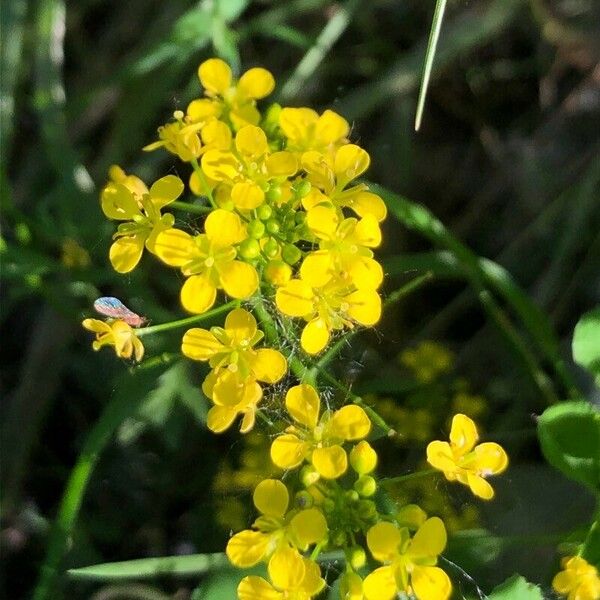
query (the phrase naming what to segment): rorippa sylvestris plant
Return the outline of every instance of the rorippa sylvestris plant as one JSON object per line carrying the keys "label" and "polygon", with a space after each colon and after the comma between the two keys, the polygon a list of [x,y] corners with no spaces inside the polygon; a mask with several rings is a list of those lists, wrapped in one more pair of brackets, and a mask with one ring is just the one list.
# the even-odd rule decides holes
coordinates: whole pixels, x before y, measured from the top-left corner
{"label": "rorippa sylvestris plant", "polygon": [[[148,185],[115,166],[101,194],[101,207],[106,217],[118,223],[108,257],[117,273],[128,273],[135,269],[145,251],[181,273],[180,303],[191,316],[174,322],[136,328],[131,318],[85,319],[84,326],[96,334],[95,349],[111,345],[119,357],[140,361],[144,353],[141,337],[225,316],[220,326],[188,328],[182,336],[182,355],[210,367],[201,389],[212,403],[207,424],[217,434],[238,423],[242,434],[254,430],[269,438],[273,473],[284,473],[286,477],[266,478],[254,488],[253,499],[257,517],[250,527],[232,535],[225,550],[231,562],[241,570],[265,562],[267,577],[243,576],[237,590],[240,600],[307,599],[317,597],[327,584],[319,565],[329,552],[346,557],[340,588],[344,600],[383,600],[406,596],[424,600],[446,600],[452,593],[451,579],[438,563],[448,540],[443,520],[411,504],[384,511],[375,499],[385,493],[386,480],[376,479],[377,453],[371,444],[377,432],[394,433],[376,412],[320,368],[319,359],[337,338],[358,327],[373,327],[381,318],[383,269],[373,255],[382,240],[380,225],[387,213],[383,200],[358,180],[371,163],[368,153],[350,140],[350,124],[335,112],[271,105],[261,112],[257,103],[270,95],[276,85],[272,74],[263,68],[252,68],[236,80],[226,62],[213,58],[202,63],[197,73],[205,93],[158,130],[158,140],[143,150],[166,150],[190,165],[187,202],[185,182],[171,174]],[[431,441],[425,453],[431,468],[422,475],[443,474],[447,479],[467,486],[478,497],[488,501],[495,495],[487,477],[503,472],[509,462],[503,449],[492,441],[479,444],[476,426],[468,416],[456,414],[447,441]],[[271,422],[260,407],[266,395],[279,409],[281,427]],[[195,215],[194,228],[176,225],[173,209]],[[335,405],[328,392],[332,386],[342,393]],[[392,479],[397,485],[406,474]]]}

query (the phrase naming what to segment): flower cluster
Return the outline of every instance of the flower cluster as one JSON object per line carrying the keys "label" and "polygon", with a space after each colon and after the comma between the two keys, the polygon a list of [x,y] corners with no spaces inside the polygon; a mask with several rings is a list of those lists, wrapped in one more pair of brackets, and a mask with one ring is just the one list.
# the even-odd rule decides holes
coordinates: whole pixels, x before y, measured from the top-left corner
{"label": "flower cluster", "polygon": [[[318,384],[324,377],[318,358],[334,338],[358,326],[372,327],[381,319],[383,270],[373,255],[382,242],[381,225],[387,213],[384,201],[359,179],[369,167],[369,153],[350,141],[350,123],[334,112],[272,105],[261,112],[258,103],[274,91],[274,78],[265,68],[251,68],[236,81],[229,66],[218,58],[201,63],[197,74],[205,93],[158,130],[158,139],[144,150],[166,149],[187,164],[191,172],[187,184],[175,174],[160,178],[150,186],[115,166],[101,194],[101,208],[108,219],[119,222],[108,257],[116,272],[129,273],[139,265],[145,250],[165,265],[178,270],[180,304],[191,316],[169,323],[143,327],[144,320],[110,297],[95,305],[109,320],[85,319],[83,326],[97,334],[92,347],[113,346],[118,356],[142,361],[144,349],[138,337],[178,327],[187,327],[181,342],[182,355],[207,367],[201,389],[211,403],[206,426],[216,434],[227,430],[241,415],[241,433],[251,432],[260,417],[269,429],[270,474],[261,460],[253,473],[262,475],[252,494],[257,519],[230,538],[225,552],[233,564],[242,569],[265,563],[268,579],[253,574],[242,578],[237,590],[240,600],[312,599],[327,585],[318,562],[322,551],[343,552],[346,567],[340,582],[341,598],[355,600],[391,599],[403,594],[421,600],[448,600],[453,589],[449,576],[437,564],[447,540],[446,526],[438,516],[429,516],[418,505],[387,502],[384,482],[375,476],[378,459],[372,430],[385,426],[382,417],[347,389],[340,401]],[[475,424],[460,413],[454,417],[449,442],[431,441],[426,454],[430,464],[451,479],[468,485],[477,497],[489,499],[494,493],[485,478],[506,468],[507,458],[501,447],[490,442],[478,445]],[[405,363],[420,373],[419,381],[426,384],[448,370],[451,356],[431,358],[407,354]],[[177,221],[170,209],[204,217],[190,225]],[[227,311],[224,321],[206,328],[193,326],[217,317]],[[230,299],[225,308],[213,308],[222,295]]]}

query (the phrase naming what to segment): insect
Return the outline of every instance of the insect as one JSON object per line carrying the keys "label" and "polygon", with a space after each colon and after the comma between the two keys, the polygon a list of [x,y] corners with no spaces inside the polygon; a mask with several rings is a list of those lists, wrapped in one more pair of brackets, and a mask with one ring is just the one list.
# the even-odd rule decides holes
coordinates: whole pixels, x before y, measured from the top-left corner
{"label": "insect", "polygon": [[110,318],[119,319],[134,327],[139,327],[145,324],[147,319],[135,313],[128,308],[118,299],[114,297],[101,297],[94,301],[94,309],[99,313]]}

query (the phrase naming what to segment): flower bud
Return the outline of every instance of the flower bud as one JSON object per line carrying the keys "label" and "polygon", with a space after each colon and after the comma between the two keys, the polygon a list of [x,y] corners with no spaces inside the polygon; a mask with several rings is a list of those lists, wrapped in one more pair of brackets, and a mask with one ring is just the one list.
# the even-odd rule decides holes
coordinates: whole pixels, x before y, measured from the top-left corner
{"label": "flower bud", "polygon": [[416,504],[408,504],[401,508],[396,514],[396,520],[399,525],[415,531],[427,520],[427,513]]}
{"label": "flower bud", "polygon": [[366,497],[370,497],[375,493],[377,488],[377,484],[374,478],[368,475],[361,475],[354,484],[354,488],[361,496]]}
{"label": "flower bud", "polygon": [[269,238],[265,243],[263,249],[266,255],[270,258],[276,257],[279,252],[279,245],[277,241],[273,238]]}
{"label": "flower bud", "polygon": [[363,440],[354,446],[350,453],[350,463],[352,467],[357,473],[361,475],[370,473],[375,469],[377,462],[377,454],[367,441]]}
{"label": "flower bud", "polygon": [[280,230],[280,225],[279,223],[276,219],[272,218],[266,222],[266,227],[267,231],[271,234],[277,234]]}
{"label": "flower bud", "polygon": [[369,520],[375,518],[377,514],[377,510],[374,502],[370,500],[362,500],[358,502],[357,511],[360,517],[365,520]]}
{"label": "flower bud", "polygon": [[365,551],[361,546],[357,545],[349,550],[348,556],[348,560],[353,569],[357,570],[362,568],[366,563],[366,559],[367,559]]}
{"label": "flower bud", "polygon": [[299,261],[302,256],[301,250],[292,244],[286,244],[283,248],[282,253],[282,257],[284,261],[290,265],[293,265]]}
{"label": "flower bud", "polygon": [[311,190],[311,182],[305,179],[295,184],[294,189],[295,193],[298,198],[304,198]]}
{"label": "flower bud", "polygon": [[262,221],[266,221],[271,218],[273,211],[271,207],[267,204],[261,204],[256,210],[256,211],[258,218]]}
{"label": "flower bud", "polygon": [[265,268],[264,275],[267,281],[276,286],[281,286],[286,284],[291,279],[292,273],[291,267],[287,264],[280,260],[271,260]]}
{"label": "flower bud", "polygon": [[251,260],[257,258],[260,254],[261,250],[258,241],[254,238],[250,237],[252,238],[248,238],[241,243],[239,247],[239,255],[243,258],[247,260]]}
{"label": "flower bud", "polygon": [[309,487],[315,483],[320,479],[320,475],[313,467],[309,465],[305,465],[300,472],[300,479],[305,487]]}
{"label": "flower bud", "polygon": [[266,198],[268,202],[275,203],[281,198],[282,194],[281,187],[277,184],[271,184],[271,185],[266,193]]}
{"label": "flower bud", "polygon": [[312,507],[314,503],[314,498],[307,490],[303,490],[298,492],[295,496],[295,504],[298,508],[302,509],[306,509]]}
{"label": "flower bud", "polygon": [[262,238],[265,232],[265,225],[259,220],[253,220],[248,224],[247,228],[249,236],[254,237],[252,238],[258,239]]}

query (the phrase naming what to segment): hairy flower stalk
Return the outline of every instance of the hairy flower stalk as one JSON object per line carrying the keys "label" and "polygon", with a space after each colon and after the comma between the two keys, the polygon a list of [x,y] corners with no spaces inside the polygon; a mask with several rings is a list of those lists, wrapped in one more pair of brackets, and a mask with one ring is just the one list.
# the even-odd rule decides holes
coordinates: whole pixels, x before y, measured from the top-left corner
{"label": "hairy flower stalk", "polygon": [[[453,591],[450,577],[437,563],[447,541],[445,522],[415,505],[378,501],[387,495],[376,476],[377,454],[374,431],[394,432],[372,406],[348,390],[325,369],[340,347],[341,336],[378,324],[382,310],[380,290],[385,274],[375,254],[382,241],[381,224],[388,214],[384,201],[359,180],[371,164],[368,152],[350,140],[350,124],[334,111],[260,105],[274,90],[275,80],[266,68],[251,68],[237,80],[227,64],[216,57],[202,63],[197,72],[203,93],[158,130],[158,139],[143,149],[167,151],[189,165],[188,183],[171,174],[149,185],[115,166],[101,194],[101,207],[107,218],[119,222],[108,257],[117,273],[129,273],[139,265],[144,249],[164,265],[174,268],[173,281],[180,281],[179,303],[192,316],[135,330],[122,320],[85,319],[83,326],[97,335],[92,347],[112,346],[119,357],[141,362],[145,350],[139,338],[185,326],[180,353],[206,369],[202,390],[211,404],[206,424],[215,434],[227,430],[240,417],[242,434],[260,435],[265,441],[263,453],[273,473],[285,473],[285,477],[264,476],[252,493],[257,516],[250,527],[232,535],[225,550],[232,564],[242,569],[265,563],[267,579],[256,575],[240,577],[239,600],[308,600],[319,595],[327,583],[317,561],[322,552],[336,551],[346,558],[340,586],[342,600],[391,600],[401,595],[422,600],[447,600]],[[476,496],[489,500],[495,493],[485,478],[505,470],[508,460],[501,446],[491,443],[478,444],[475,423],[458,413],[451,424],[450,443],[434,440],[427,448],[427,461],[449,479],[468,485]],[[175,221],[168,207],[194,215],[194,229]],[[573,575],[559,576],[555,588],[573,590]],[[330,402],[324,386],[333,386],[342,398]],[[260,412],[266,403],[279,417],[271,420]],[[431,364],[420,369],[430,378]]]}

